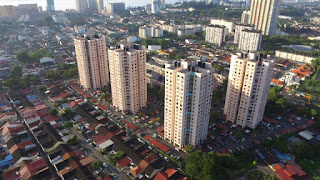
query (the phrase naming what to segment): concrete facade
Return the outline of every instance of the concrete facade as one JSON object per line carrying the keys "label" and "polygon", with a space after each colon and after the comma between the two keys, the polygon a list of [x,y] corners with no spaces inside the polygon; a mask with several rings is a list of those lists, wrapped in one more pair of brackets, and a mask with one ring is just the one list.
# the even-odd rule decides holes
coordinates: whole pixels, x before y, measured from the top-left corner
{"label": "concrete facade", "polygon": [[265,56],[260,56],[254,53],[247,54],[241,53],[235,54],[237,55],[232,55],[229,76],[226,99],[224,109],[224,115],[226,120],[236,124],[244,128],[245,127],[256,128],[257,125],[262,121],[266,104],[271,82],[275,60]]}
{"label": "concrete facade", "polygon": [[194,62],[179,61],[174,63],[174,65],[166,65],[165,74],[165,90],[164,135],[164,139],[168,141],[178,148],[181,148],[188,144],[195,146],[205,141],[207,136],[209,121],[214,80],[214,69],[210,63],[206,63],[194,61]]}
{"label": "concrete facade", "polygon": [[93,35],[84,35],[75,39],[75,48],[80,80],[80,84],[86,89],[100,89],[108,85],[109,81],[107,54],[105,36]]}

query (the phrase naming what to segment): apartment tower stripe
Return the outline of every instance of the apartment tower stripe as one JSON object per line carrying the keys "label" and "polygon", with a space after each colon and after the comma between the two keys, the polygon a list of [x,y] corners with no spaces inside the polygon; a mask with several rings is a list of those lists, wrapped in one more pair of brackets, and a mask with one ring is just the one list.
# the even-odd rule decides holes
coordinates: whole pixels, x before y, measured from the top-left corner
{"label": "apartment tower stripe", "polygon": [[101,89],[109,84],[109,80],[107,54],[105,36],[95,35],[84,35],[75,39],[75,49],[78,67],[80,81],[80,85],[86,90],[93,89],[91,90]]}
{"label": "apartment tower stripe", "polygon": [[195,61],[191,62],[183,61],[177,61],[172,65],[166,65],[165,72],[165,97],[164,120],[164,138],[177,147],[181,148],[188,144],[195,146],[204,142],[207,138],[212,96],[214,80],[214,70],[210,63],[199,62]]}
{"label": "apartment tower stripe", "polygon": [[110,77],[112,96],[112,101],[113,105],[119,110],[123,112],[130,112],[136,115],[143,108],[147,106],[147,93],[146,70],[146,50],[144,46],[129,44],[122,44],[108,50],[108,56],[110,72]]}
{"label": "apartment tower stripe", "polygon": [[254,24],[256,29],[262,31],[263,35],[272,35],[276,34],[277,23],[278,19],[279,12],[280,10],[281,0],[252,0],[251,5],[250,13],[249,24]]}
{"label": "apartment tower stripe", "polygon": [[268,57],[264,55],[259,55],[255,53],[246,54],[244,53],[239,53],[235,55],[232,55],[229,76],[226,99],[225,103],[224,112],[225,119],[242,127],[249,127],[254,129],[258,124],[262,121],[267,99],[268,94],[272,77],[275,60]]}

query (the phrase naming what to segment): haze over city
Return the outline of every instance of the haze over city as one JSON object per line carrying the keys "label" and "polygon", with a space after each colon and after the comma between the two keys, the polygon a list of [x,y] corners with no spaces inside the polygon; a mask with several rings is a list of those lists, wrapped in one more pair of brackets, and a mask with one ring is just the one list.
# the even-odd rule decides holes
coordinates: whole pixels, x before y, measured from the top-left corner
{"label": "haze over city", "polygon": [[[42,6],[45,10],[46,4],[46,0],[1,0],[0,3],[0,5],[16,5],[21,4],[36,3],[39,5],[37,6]],[[131,6],[132,7],[143,6],[151,2],[149,1],[151,0],[104,0],[106,5],[106,2],[110,3],[115,2],[125,2],[127,7]],[[55,5],[57,10],[74,9],[75,9],[76,3],[75,5],[75,0],[55,0]],[[166,3],[174,3],[180,1],[178,0],[167,0]]]}

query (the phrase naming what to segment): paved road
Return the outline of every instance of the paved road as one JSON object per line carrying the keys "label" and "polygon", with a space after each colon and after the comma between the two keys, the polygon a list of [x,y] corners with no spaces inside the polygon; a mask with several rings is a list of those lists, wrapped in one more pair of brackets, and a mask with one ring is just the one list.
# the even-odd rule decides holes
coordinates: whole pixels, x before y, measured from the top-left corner
{"label": "paved road", "polygon": [[86,140],[80,132],[74,128],[71,128],[72,133],[77,136],[82,146],[83,147],[90,151],[89,152],[93,154],[93,156],[97,159],[99,159],[108,165],[108,167],[104,169],[104,172],[107,174],[117,174],[119,178],[119,179],[124,180],[129,180],[128,176],[124,173],[123,172],[119,172],[113,164],[110,164],[107,158],[101,154],[99,152],[96,148],[89,146]]}

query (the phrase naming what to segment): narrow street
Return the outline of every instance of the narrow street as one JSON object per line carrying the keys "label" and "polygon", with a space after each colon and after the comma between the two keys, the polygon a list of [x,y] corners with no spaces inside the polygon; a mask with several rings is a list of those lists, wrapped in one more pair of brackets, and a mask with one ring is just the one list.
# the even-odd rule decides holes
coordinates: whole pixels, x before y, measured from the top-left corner
{"label": "narrow street", "polygon": [[91,153],[92,153],[95,158],[100,160],[107,164],[109,166],[103,170],[106,174],[116,174],[120,180],[129,180],[128,176],[124,173],[123,172],[119,172],[113,164],[109,163],[108,159],[103,155],[99,153],[99,151],[94,147],[89,146],[82,134],[77,130],[73,127],[72,129],[71,127],[71,132],[78,137],[79,142],[80,142],[82,147],[90,151],[88,152]]}

